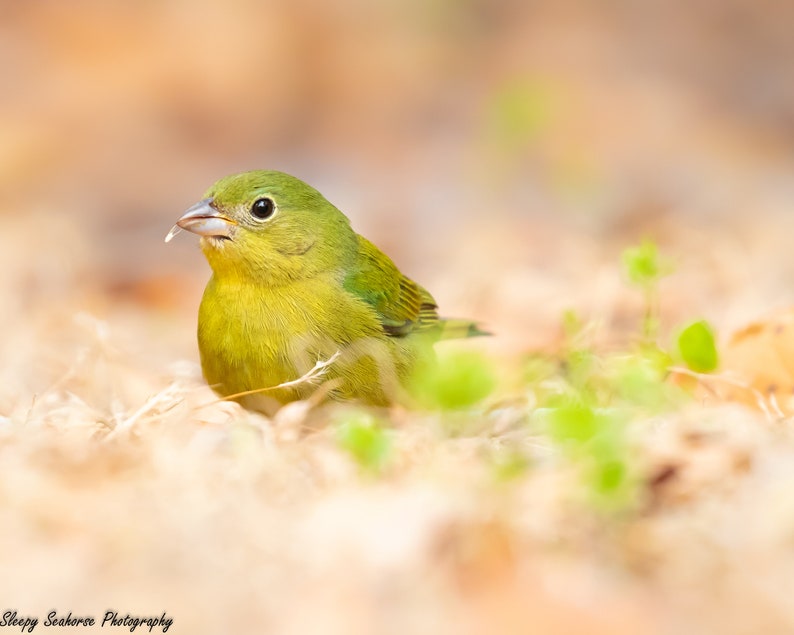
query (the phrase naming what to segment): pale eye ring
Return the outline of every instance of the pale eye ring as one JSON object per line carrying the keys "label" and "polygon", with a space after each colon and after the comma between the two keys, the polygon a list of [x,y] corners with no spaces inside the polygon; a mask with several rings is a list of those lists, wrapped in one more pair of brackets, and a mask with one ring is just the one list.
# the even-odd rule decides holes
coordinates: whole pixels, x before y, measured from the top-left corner
{"label": "pale eye ring", "polygon": [[264,197],[258,199],[252,204],[250,212],[252,216],[258,220],[265,220],[271,217],[275,213],[276,207],[274,201],[270,198]]}

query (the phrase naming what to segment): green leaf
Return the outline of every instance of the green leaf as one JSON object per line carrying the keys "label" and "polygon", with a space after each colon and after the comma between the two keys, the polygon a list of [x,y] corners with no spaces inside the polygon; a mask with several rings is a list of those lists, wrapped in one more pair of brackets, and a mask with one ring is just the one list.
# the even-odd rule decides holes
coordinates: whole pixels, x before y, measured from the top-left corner
{"label": "green leaf", "polygon": [[718,365],[718,354],[713,331],[707,321],[697,321],[684,328],[678,336],[678,348],[682,358],[688,367],[696,372],[705,373],[714,371]]}

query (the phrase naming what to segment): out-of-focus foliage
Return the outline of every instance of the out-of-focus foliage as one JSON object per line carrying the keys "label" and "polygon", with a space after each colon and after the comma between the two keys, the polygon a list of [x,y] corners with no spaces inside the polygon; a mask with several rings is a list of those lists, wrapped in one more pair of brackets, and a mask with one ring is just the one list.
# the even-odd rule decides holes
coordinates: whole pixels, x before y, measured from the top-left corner
{"label": "out-of-focus foliage", "polygon": [[657,245],[649,240],[645,240],[642,244],[636,247],[627,248],[622,254],[623,267],[629,281],[633,284],[645,289],[651,288],[658,284],[660,280],[671,272],[671,267],[660,258]]}
{"label": "out-of-focus foliage", "polygon": [[656,338],[660,324],[659,289],[659,284],[661,280],[672,272],[672,265],[659,255],[657,245],[653,242],[646,239],[638,246],[625,249],[622,254],[622,262],[624,273],[630,283],[638,287],[643,291],[645,306],[642,336],[650,346]]}
{"label": "out-of-focus foliage", "polygon": [[[560,372],[555,374],[551,366],[534,359],[527,368],[530,388],[539,407],[540,420],[552,438],[562,445],[572,462],[582,473],[583,481],[598,503],[617,508],[636,502],[636,481],[629,452],[628,430],[636,421],[670,412],[682,406],[688,400],[687,392],[667,379],[673,356],[651,339],[655,331],[649,331],[647,314],[659,308],[650,304],[665,268],[664,259],[654,244],[646,241],[640,247],[624,250],[622,260],[629,282],[642,287],[647,294],[642,336],[627,350],[601,354],[587,343],[591,330],[582,318],[570,310],[563,314],[562,323],[566,341],[560,361]],[[687,342],[689,359],[708,361],[708,344],[716,357],[714,340],[694,342],[691,334]],[[708,327],[700,323],[701,331]]]}
{"label": "out-of-focus foliage", "polygon": [[446,410],[454,410],[473,406],[489,395],[495,386],[495,376],[490,362],[481,354],[471,351],[451,349],[440,352],[436,363],[422,368],[416,373],[411,382],[411,393],[422,407]]}
{"label": "out-of-focus foliage", "polygon": [[384,430],[381,422],[371,414],[361,411],[347,414],[343,420],[336,422],[336,439],[339,447],[349,454],[359,465],[363,470],[376,474],[386,466],[391,454],[391,442],[388,431]]}
{"label": "out-of-focus foliage", "polygon": [[489,135],[507,151],[514,151],[525,148],[536,140],[539,134],[547,128],[555,112],[555,104],[550,89],[540,82],[516,81],[504,85],[493,97],[492,110],[489,116]]}

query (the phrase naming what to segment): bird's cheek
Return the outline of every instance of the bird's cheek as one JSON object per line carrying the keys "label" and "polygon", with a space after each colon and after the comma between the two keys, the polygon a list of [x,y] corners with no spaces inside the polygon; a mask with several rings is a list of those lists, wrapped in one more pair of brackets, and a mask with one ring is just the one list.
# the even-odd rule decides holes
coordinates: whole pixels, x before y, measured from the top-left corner
{"label": "bird's cheek", "polygon": [[306,254],[315,244],[317,240],[312,237],[296,237],[291,240],[276,246],[276,250],[281,254],[285,256],[300,256]]}

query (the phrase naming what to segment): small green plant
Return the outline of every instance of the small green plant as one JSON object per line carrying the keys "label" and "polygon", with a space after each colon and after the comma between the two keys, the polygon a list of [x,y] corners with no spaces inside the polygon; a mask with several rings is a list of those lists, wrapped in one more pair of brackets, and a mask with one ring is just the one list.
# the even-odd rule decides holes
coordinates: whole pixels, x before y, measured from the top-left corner
{"label": "small green plant", "polygon": [[[585,490],[600,507],[619,510],[634,501],[638,482],[634,475],[629,451],[628,428],[636,422],[676,408],[687,397],[684,389],[666,380],[674,357],[657,343],[659,324],[659,282],[673,270],[652,241],[645,241],[641,245],[627,249],[622,254],[623,269],[628,283],[642,290],[645,301],[645,312],[639,337],[627,349],[604,353],[596,350],[589,336],[593,331],[592,326],[572,311],[565,312],[562,319],[565,341],[558,364],[557,376],[549,377],[548,369],[534,361],[527,376],[536,380],[532,387],[534,398],[539,407],[537,420],[582,477]],[[716,358],[710,330],[700,322],[683,337],[685,358],[703,368],[713,366]]]}
{"label": "small green plant", "polygon": [[655,340],[658,333],[659,323],[659,294],[658,290],[659,282],[673,271],[671,263],[660,256],[657,245],[649,240],[645,240],[638,246],[627,248],[622,255],[622,261],[624,273],[631,284],[638,287],[643,291],[645,299],[645,312],[643,322],[643,338],[649,342]]}
{"label": "small green plant", "polygon": [[656,285],[659,280],[670,273],[669,266],[660,257],[657,245],[649,240],[645,240],[638,246],[627,248],[622,255],[623,268],[630,282],[635,285],[644,288]]}
{"label": "small green plant", "polygon": [[376,474],[382,472],[390,459],[392,452],[392,440],[388,432],[383,429],[379,421],[371,414],[364,412],[353,412],[338,424],[335,437],[337,445],[352,457],[363,470]]}

